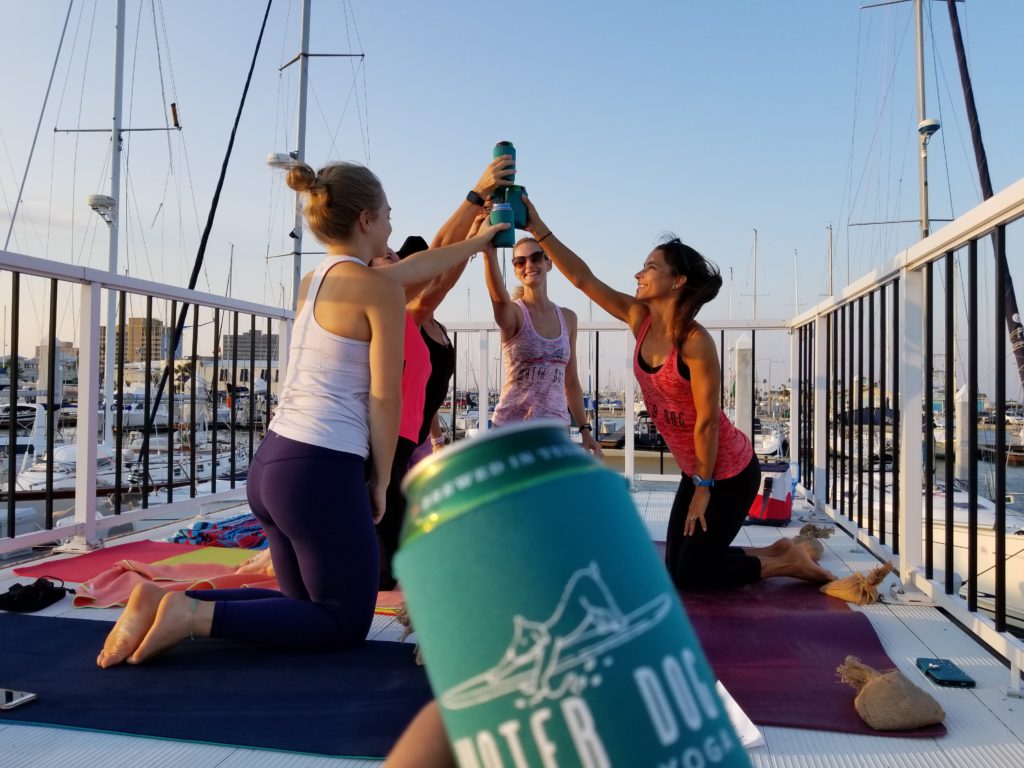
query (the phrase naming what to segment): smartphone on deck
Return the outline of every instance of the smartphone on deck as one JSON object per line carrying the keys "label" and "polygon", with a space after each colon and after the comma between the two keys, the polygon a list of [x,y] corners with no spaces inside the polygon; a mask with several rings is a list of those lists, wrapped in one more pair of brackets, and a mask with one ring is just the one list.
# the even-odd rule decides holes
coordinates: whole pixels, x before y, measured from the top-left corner
{"label": "smartphone on deck", "polygon": [[965,673],[955,664],[947,659],[922,657],[916,660],[917,667],[928,677],[938,685],[969,688],[975,686],[975,680]]}
{"label": "smartphone on deck", "polygon": [[37,698],[37,694],[29,692],[0,688],[0,710],[6,710],[13,709],[21,705]]}

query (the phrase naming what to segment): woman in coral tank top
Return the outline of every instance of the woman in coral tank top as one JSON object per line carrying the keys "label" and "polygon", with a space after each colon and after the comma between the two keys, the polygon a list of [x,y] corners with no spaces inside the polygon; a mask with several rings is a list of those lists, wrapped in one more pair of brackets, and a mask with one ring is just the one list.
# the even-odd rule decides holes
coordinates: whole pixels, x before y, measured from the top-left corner
{"label": "woman in coral tank top", "polygon": [[527,228],[553,263],[578,289],[616,318],[628,324],[637,340],[633,367],[649,412],[683,473],[670,516],[666,550],[666,565],[677,587],[684,589],[732,588],[768,577],[786,575],[817,582],[831,581],[832,575],[786,538],[764,548],[743,548],[731,546],[759,489],[760,467],[747,436],[738,430],[718,407],[721,373],[716,345],[709,332],[695,320],[700,308],[717,295],[723,282],[717,268],[677,238],[668,239],[650,252],[636,276],[637,284],[635,295],[618,292],[595,277],[587,265],[557,238],[540,218],[531,202],[524,197],[528,213]]}

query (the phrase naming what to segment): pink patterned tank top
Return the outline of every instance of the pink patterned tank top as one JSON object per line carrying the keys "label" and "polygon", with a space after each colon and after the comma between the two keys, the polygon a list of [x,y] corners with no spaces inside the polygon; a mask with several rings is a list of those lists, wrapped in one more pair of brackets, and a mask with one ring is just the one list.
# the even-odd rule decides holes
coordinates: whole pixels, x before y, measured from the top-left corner
{"label": "pink patterned tank top", "polygon": [[561,308],[556,306],[560,329],[559,337],[549,339],[539,335],[533,325],[526,304],[520,299],[515,302],[523,315],[523,325],[515,336],[502,343],[503,363],[505,371],[505,379],[493,419],[494,425],[498,425],[544,418],[556,419],[568,424],[570,420],[565,392],[565,369],[570,356],[568,331]]}
{"label": "pink patterned tank top", "polygon": [[[696,474],[697,462],[694,444],[694,428],[697,413],[690,382],[679,373],[675,344],[664,362],[655,372],[646,372],[640,362],[640,349],[652,322],[649,315],[638,333],[634,356],[634,374],[640,386],[648,412],[684,474],[688,476]],[[720,409],[719,414],[718,447],[713,477],[719,481],[736,476],[750,463],[753,453],[750,439],[734,425]]]}

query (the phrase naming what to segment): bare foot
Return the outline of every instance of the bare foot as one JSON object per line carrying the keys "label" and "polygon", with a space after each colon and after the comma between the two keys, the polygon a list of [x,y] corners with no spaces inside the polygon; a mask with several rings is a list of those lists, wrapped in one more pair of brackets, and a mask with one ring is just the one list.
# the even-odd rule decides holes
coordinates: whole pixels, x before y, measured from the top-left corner
{"label": "bare foot", "polygon": [[[180,592],[166,592],[159,604],[155,618],[148,632],[128,660],[129,664],[139,664],[171,648],[190,637],[190,627],[194,628],[197,634],[208,635],[209,622],[206,615],[212,616],[213,602],[197,601],[193,607],[193,599]],[[202,619],[199,614],[200,610],[204,610]]]}
{"label": "bare foot", "polygon": [[238,574],[264,574],[270,577],[274,577],[275,575],[270,549],[261,550],[255,555],[242,562],[234,572]]}
{"label": "bare foot", "polygon": [[780,538],[772,544],[766,547],[744,547],[744,552],[749,555],[759,557],[776,557],[784,554],[794,547],[794,543],[791,539],[785,538]]}
{"label": "bare foot", "polygon": [[824,553],[824,545],[820,541],[816,539],[799,538],[793,543],[798,547],[804,551],[815,562],[820,561]]}
{"label": "bare foot", "polygon": [[103,648],[97,658],[98,667],[106,668],[120,663],[136,650],[153,623],[161,600],[166,593],[154,584],[148,582],[137,585],[133,590],[125,608],[115,625],[106,638]]}
{"label": "bare foot", "polygon": [[774,576],[788,576],[817,583],[825,583],[835,580],[835,576],[812,560],[802,548],[795,546],[781,556],[764,558],[761,561],[761,574],[763,578]]}

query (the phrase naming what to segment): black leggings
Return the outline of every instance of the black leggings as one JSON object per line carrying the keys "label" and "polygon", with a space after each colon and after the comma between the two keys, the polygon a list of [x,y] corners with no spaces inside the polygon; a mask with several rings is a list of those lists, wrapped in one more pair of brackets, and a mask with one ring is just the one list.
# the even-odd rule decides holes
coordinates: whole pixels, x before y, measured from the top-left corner
{"label": "black leggings", "polygon": [[376,528],[379,545],[380,567],[379,589],[386,590],[394,589],[396,582],[392,568],[392,560],[398,549],[401,529],[405,516],[406,500],[401,488],[401,483],[408,469],[412,455],[417,446],[412,440],[399,436],[391,470],[390,480],[386,496],[386,512]]}
{"label": "black leggings", "polygon": [[759,558],[745,554],[742,548],[730,546],[739,531],[758,492],[760,484],[760,466],[757,457],[752,455],[751,461],[739,474],[726,480],[716,481],[710,492],[710,499],[705,516],[707,531],[703,530],[699,522],[691,536],[683,536],[686,518],[695,489],[690,479],[684,476],[677,491],[669,519],[666,548],[666,566],[677,589],[727,589],[758,581],[760,577],[760,563]]}

